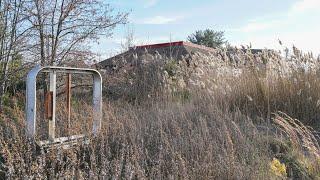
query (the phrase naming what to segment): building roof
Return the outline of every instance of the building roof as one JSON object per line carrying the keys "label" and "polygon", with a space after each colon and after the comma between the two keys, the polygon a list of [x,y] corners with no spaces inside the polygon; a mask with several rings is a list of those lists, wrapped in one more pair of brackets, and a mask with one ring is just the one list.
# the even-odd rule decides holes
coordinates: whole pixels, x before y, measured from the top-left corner
{"label": "building roof", "polygon": [[[172,42],[155,44],[151,44],[132,47],[127,51],[102,61],[97,65],[103,68],[120,68],[129,63],[134,64],[139,63],[143,60],[149,60],[148,58],[144,58],[148,55],[154,56],[155,55],[159,55],[166,59],[182,60],[185,59],[189,63],[192,58],[192,55],[196,53],[207,54],[205,55],[211,54],[217,52],[216,49],[204,46],[182,41],[178,41],[176,42]],[[249,49],[254,54],[258,54],[264,51],[261,49]],[[233,49],[227,51],[227,54],[231,54],[238,53]],[[247,49],[241,49],[246,53]]]}
{"label": "building roof", "polygon": [[191,58],[191,55],[198,52],[198,53],[202,53],[206,54],[215,52],[215,48],[209,48],[204,46],[198,45],[191,43],[182,41],[178,41],[176,42],[172,42],[155,44],[151,44],[132,47],[127,51],[105,60],[100,62],[99,65],[103,67],[109,67],[122,66],[123,64],[132,62],[134,60],[134,56],[139,58],[143,58],[147,54],[151,55],[155,55],[157,54],[163,56],[161,57],[166,57],[171,58],[176,60],[180,60],[184,58],[189,57]]}
{"label": "building roof", "polygon": [[214,51],[214,48],[210,48],[205,46],[195,44],[188,42],[180,41],[176,41],[178,42],[172,42],[156,44],[145,45],[137,46],[136,46],[132,48],[141,49],[152,49],[168,47],[177,46],[183,46],[188,47],[195,48],[207,51]]}

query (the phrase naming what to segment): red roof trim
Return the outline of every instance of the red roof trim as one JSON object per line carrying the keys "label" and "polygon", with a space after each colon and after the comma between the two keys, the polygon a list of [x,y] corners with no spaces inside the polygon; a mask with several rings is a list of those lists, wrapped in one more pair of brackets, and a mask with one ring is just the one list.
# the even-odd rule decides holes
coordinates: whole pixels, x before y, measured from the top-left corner
{"label": "red roof trim", "polygon": [[188,42],[180,41],[176,41],[178,42],[161,43],[160,44],[156,44],[144,45],[134,47],[137,49],[141,49],[145,48],[148,49],[157,48],[161,48],[173,46],[187,46],[201,49],[213,52],[215,50],[214,48],[210,48],[205,46],[195,44]]}
{"label": "red roof trim", "polygon": [[136,48],[159,48],[173,46],[182,46],[184,42],[182,41],[178,41],[178,42],[162,43],[158,44],[144,45],[140,46],[136,46]]}

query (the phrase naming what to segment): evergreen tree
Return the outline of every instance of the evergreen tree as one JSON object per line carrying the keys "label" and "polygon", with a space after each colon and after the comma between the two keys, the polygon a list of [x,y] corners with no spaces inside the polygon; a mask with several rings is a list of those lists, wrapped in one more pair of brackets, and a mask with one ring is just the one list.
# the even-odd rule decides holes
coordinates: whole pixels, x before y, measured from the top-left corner
{"label": "evergreen tree", "polygon": [[196,31],[196,32],[188,36],[188,41],[195,44],[202,45],[213,48],[219,48],[223,46],[223,45],[227,43],[224,36],[224,31],[218,31],[207,29],[203,31],[203,30]]}

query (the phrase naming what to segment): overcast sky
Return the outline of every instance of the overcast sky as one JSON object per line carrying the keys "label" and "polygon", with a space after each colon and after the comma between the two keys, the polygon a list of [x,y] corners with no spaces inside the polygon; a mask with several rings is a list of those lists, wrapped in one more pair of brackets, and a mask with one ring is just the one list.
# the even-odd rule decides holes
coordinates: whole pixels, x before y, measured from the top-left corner
{"label": "overcast sky", "polygon": [[115,30],[113,37],[109,38],[101,38],[98,45],[93,45],[93,50],[103,55],[102,58],[118,53],[121,47],[121,43],[129,30],[134,32],[135,42],[138,44],[147,44],[164,42],[186,40],[187,36],[197,30],[209,28],[216,30],[221,30],[225,31],[227,40],[233,45],[247,45],[251,43],[254,48],[270,48],[279,49],[278,38],[287,46],[290,47],[294,44],[299,48],[305,51],[312,51],[317,54],[320,54],[320,0],[216,0],[111,0],[110,3],[116,10],[130,12],[129,20],[130,24],[123,26],[118,26]]}

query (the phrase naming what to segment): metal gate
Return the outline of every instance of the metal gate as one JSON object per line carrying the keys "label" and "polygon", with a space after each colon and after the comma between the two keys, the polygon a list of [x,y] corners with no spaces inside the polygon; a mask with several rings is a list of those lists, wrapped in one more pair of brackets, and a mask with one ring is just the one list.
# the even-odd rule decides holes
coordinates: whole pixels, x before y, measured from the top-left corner
{"label": "metal gate", "polygon": [[64,137],[56,137],[55,133],[56,125],[56,77],[57,73],[65,73],[68,75],[67,90],[69,88],[67,102],[68,100],[68,121],[70,121],[70,101],[71,79],[71,74],[85,74],[93,76],[93,100],[92,98],[93,106],[93,124],[92,131],[93,135],[97,135],[101,129],[102,113],[102,78],[100,73],[96,70],[92,69],[76,68],[62,67],[48,66],[46,67],[36,66],[29,72],[27,77],[26,92],[26,114],[27,126],[26,133],[29,138],[35,140],[36,134],[37,112],[36,101],[37,103],[36,94],[36,88],[37,76],[41,73],[49,73],[50,81],[49,87],[49,91],[46,98],[45,108],[48,113],[46,116],[49,121],[48,139],[46,140],[36,142],[41,147],[76,142],[87,136],[83,134],[79,135]]}

